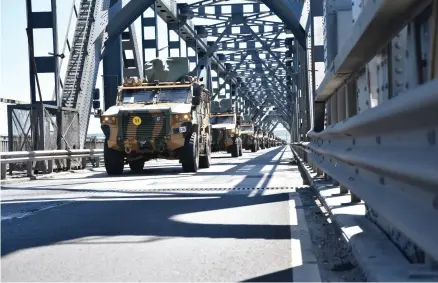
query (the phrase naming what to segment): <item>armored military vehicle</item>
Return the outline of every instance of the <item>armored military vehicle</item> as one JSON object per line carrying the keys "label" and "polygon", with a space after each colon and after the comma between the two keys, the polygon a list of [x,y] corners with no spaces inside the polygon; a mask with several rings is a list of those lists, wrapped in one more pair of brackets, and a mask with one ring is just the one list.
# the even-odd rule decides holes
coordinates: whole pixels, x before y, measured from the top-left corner
{"label": "armored military vehicle", "polygon": [[249,115],[243,115],[243,120],[240,129],[240,131],[243,147],[246,150],[250,150],[254,152],[258,151],[259,147],[254,123],[251,121]]}
{"label": "armored military vehicle", "polygon": [[242,140],[240,136],[240,126],[242,117],[236,113],[237,105],[233,106],[230,99],[222,99],[220,103],[216,101],[212,102],[211,115],[210,121],[212,129],[212,143],[211,147],[213,152],[222,151],[227,151],[227,153],[231,153],[232,157],[242,156]]}
{"label": "armored military vehicle", "polygon": [[164,60],[158,58],[146,63],[145,70],[145,79],[141,81],[135,78],[127,78],[119,89],[116,105],[109,108],[101,115],[101,127],[105,136],[104,153],[105,168],[109,175],[122,174],[124,167],[124,163],[128,163],[132,171],[139,172],[143,170],[145,161],[158,158],[179,160],[184,172],[197,172],[198,168],[210,168],[211,155],[210,138],[211,128],[209,119],[210,109],[210,95],[201,82],[196,78],[188,77],[189,69],[189,62],[187,58],[170,57]]}
{"label": "armored military vehicle", "polygon": [[275,144],[275,138],[274,134],[268,134],[268,139],[269,147],[273,147],[277,146]]}
{"label": "armored military vehicle", "polygon": [[268,139],[268,135],[263,129],[262,134],[262,142],[265,149],[268,149],[269,147]]}
{"label": "armored military vehicle", "polygon": [[265,144],[263,142],[263,130],[259,128],[258,130],[257,128],[256,135],[259,147],[259,149],[265,149]]}

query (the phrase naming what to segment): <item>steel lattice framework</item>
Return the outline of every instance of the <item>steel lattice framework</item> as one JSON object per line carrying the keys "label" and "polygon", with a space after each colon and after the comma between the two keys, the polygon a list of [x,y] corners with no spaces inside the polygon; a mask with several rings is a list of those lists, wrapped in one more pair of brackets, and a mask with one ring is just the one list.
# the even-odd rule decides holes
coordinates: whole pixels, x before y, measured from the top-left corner
{"label": "steel lattice framework", "polygon": [[[75,28],[72,38],[66,37],[62,50],[58,50],[56,0],[51,0],[51,12],[32,12],[32,0],[26,0],[28,25],[31,104],[56,105],[58,114],[53,114],[56,121],[54,125],[57,129],[56,148],[82,148],[86,139],[90,114],[100,64],[103,60],[104,111],[115,103],[118,87],[124,77],[134,76],[143,77],[144,62],[154,57],[175,56],[173,50],[180,56],[190,58],[193,75],[204,76],[206,86],[212,94],[214,100],[231,99],[237,104],[239,113],[249,118],[265,131],[272,132],[278,124],[282,124],[298,141],[309,129],[311,99],[308,88],[307,69],[306,32],[298,21],[304,8],[301,1],[282,0],[270,1],[231,0],[227,1],[205,0],[200,1],[186,0],[73,0],[68,30]],[[35,57],[33,53],[33,43],[34,29],[52,28],[54,52],[51,56]],[[56,81],[52,101],[38,101],[39,88],[38,73],[53,73]],[[163,54],[158,38],[163,37],[163,32],[157,32],[164,27],[167,31],[167,54]],[[32,132],[37,144],[44,145],[44,131],[35,128]],[[136,32],[134,22],[139,19],[141,26],[140,34]],[[155,56],[149,56],[147,50],[154,50]],[[67,121],[63,112],[71,116]],[[172,39],[171,33],[176,34],[177,39]],[[137,34],[142,36],[139,44]],[[45,108],[28,106],[33,109]]]}

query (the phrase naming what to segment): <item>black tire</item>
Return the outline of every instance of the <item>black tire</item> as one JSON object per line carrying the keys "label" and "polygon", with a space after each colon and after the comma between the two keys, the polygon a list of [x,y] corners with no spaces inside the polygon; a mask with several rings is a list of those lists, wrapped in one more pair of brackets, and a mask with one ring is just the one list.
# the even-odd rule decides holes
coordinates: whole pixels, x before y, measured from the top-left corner
{"label": "black tire", "polygon": [[141,173],[143,171],[144,165],[144,160],[134,160],[136,161],[129,162],[129,166],[132,172],[135,173]]}
{"label": "black tire", "polygon": [[124,167],[124,156],[123,152],[117,151],[108,147],[107,143],[105,140],[104,147],[104,162],[106,171],[108,175],[119,175],[123,173]]}
{"label": "black tire", "polygon": [[199,167],[199,150],[197,137],[197,133],[193,132],[190,137],[186,139],[182,154],[182,168],[183,172],[190,173],[188,172],[196,173]]}
{"label": "black tire", "polygon": [[209,168],[211,164],[211,144],[209,136],[206,136],[204,147],[206,156],[199,156],[199,168]]}

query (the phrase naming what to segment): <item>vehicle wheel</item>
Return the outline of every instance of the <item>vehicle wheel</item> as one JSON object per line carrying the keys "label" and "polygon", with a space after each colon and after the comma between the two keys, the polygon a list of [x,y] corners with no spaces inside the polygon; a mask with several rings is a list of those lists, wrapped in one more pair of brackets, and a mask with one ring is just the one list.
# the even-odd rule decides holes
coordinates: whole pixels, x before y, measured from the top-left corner
{"label": "vehicle wheel", "polygon": [[205,156],[199,156],[199,168],[209,168],[211,163],[211,144],[209,136],[207,135],[205,142],[204,149],[205,147]]}
{"label": "vehicle wheel", "polygon": [[239,155],[239,148],[237,142],[235,145],[234,143],[231,147],[231,153],[232,157],[238,157]]}
{"label": "vehicle wheel", "polygon": [[108,148],[107,141],[105,141],[104,146],[104,162],[106,171],[108,175],[119,175],[123,173],[124,165],[124,153],[110,148]]}
{"label": "vehicle wheel", "polygon": [[143,171],[144,165],[145,162],[142,160],[134,160],[136,161],[129,162],[129,166],[132,172],[137,173],[141,173]]}
{"label": "vehicle wheel", "polygon": [[190,138],[186,139],[182,154],[182,166],[183,172],[197,172],[199,165],[199,150],[197,137],[197,133],[195,132],[191,134]]}

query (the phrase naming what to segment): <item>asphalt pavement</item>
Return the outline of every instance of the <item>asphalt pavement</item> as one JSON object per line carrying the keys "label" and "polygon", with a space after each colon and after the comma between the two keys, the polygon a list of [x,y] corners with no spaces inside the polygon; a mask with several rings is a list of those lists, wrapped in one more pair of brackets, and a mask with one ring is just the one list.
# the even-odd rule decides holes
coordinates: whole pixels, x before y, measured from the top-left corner
{"label": "asphalt pavement", "polygon": [[134,174],[127,168],[122,176],[108,177],[102,167],[91,171],[85,170],[41,180],[2,185],[1,277],[3,281],[226,281],[273,281],[282,282],[319,280],[318,269],[311,251],[306,222],[301,211],[301,201],[295,189],[304,185],[296,165],[290,164],[292,153],[287,147],[278,147],[253,153],[244,150],[242,158],[231,158],[229,154],[215,153],[210,168],[201,170],[197,173],[182,173],[179,162],[161,160],[147,162],[142,174]]}

